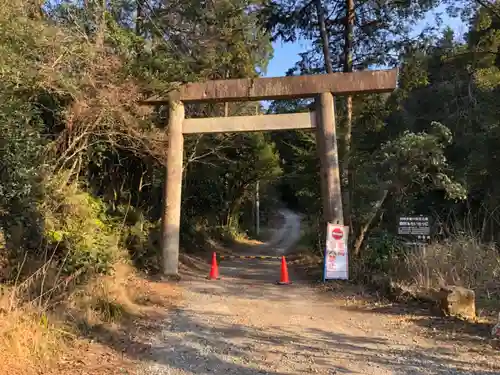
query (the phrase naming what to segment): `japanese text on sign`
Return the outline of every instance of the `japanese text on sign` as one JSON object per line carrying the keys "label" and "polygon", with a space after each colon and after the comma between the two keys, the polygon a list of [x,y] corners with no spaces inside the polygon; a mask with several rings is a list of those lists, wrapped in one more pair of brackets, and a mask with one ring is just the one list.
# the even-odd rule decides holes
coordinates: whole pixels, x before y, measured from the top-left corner
{"label": "japanese text on sign", "polygon": [[348,279],[348,250],[347,246],[348,232],[348,227],[328,223],[326,244],[325,259],[324,280],[333,279]]}
{"label": "japanese text on sign", "polygon": [[399,218],[398,229],[398,235],[422,235],[426,236],[430,235],[430,222],[429,217],[425,216],[407,216]]}

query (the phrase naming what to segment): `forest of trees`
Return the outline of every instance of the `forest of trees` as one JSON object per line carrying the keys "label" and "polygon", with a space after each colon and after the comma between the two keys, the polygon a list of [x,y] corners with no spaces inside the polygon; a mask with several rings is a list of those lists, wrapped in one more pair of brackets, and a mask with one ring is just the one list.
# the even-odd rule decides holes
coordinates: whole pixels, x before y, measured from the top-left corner
{"label": "forest of trees", "polygon": [[[73,1],[13,0],[4,4],[0,13],[0,231],[0,281],[10,281],[19,274],[20,261],[27,258],[62,265],[65,274],[105,273],[123,248],[140,267],[157,271],[159,251],[158,235],[164,177],[166,108],[141,106],[140,99],[165,95],[177,82],[261,76],[273,55],[272,41],[310,40],[312,46],[287,73],[292,75],[345,72],[381,67],[399,67],[398,89],[391,94],[337,98],[337,116],[345,222],[352,227],[351,251],[356,259],[368,258],[373,267],[381,267],[399,248],[395,225],[398,215],[423,214],[434,218],[434,242],[467,236],[480,243],[497,244],[500,225],[500,181],[495,178],[497,155],[500,151],[500,48],[500,2],[428,0],[408,1],[354,0],[213,0],[93,0]],[[301,131],[273,133],[247,133],[186,136],[181,239],[185,250],[190,252],[206,236],[230,236],[251,229],[255,185],[259,181],[264,207],[271,211],[280,200],[307,216],[309,246],[320,252],[318,236],[321,205],[318,180],[319,166],[313,133]],[[187,106],[187,117],[308,111],[310,100],[274,101],[267,110],[256,102]],[[463,20],[468,29],[463,36],[439,22],[414,36],[415,24],[438,7]]]}

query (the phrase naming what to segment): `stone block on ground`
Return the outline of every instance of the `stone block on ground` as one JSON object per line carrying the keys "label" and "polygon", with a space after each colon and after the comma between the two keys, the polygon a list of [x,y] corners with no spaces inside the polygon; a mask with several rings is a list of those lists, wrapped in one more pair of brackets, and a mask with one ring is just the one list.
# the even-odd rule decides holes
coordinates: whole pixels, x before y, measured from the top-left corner
{"label": "stone block on ground", "polygon": [[445,315],[470,319],[476,319],[475,300],[475,293],[473,290],[458,286],[446,286],[441,288],[439,302],[441,310]]}

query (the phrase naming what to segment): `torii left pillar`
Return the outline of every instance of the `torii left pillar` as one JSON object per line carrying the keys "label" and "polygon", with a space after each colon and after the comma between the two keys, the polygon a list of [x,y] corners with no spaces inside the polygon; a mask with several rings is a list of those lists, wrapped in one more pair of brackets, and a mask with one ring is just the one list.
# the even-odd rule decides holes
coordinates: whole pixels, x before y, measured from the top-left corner
{"label": "torii left pillar", "polygon": [[185,111],[183,103],[177,100],[170,100],[169,105],[168,140],[166,176],[164,187],[164,210],[162,220],[162,239],[161,243],[162,251],[163,275],[168,278],[179,279],[179,274],[178,263],[180,239],[180,229],[181,205],[183,158],[183,147],[184,143],[183,132],[183,124],[185,116]]}

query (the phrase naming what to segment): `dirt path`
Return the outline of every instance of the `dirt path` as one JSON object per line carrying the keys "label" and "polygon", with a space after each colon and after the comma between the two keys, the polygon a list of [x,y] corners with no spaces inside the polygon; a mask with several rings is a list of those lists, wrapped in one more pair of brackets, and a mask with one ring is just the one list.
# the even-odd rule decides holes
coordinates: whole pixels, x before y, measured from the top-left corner
{"label": "dirt path", "polygon": [[[159,375],[216,374],[252,375],[257,374],[281,375],[313,373],[322,374],[500,374],[499,357],[477,338],[476,342],[456,334],[449,338],[435,334],[432,327],[423,328],[417,324],[418,316],[400,315],[389,309],[377,311],[377,307],[352,303],[351,299],[322,292],[317,288],[297,280],[297,276],[290,272],[294,284],[290,286],[278,286],[274,284],[279,275],[279,261],[243,260],[219,264],[222,280],[210,283],[201,275],[182,282],[184,303],[170,314],[161,332],[150,340],[152,356],[143,374]],[[278,231],[272,247],[277,254],[284,251],[299,237],[289,231],[301,229],[299,217],[289,212],[285,214],[285,231]],[[258,252],[269,252],[273,249],[259,247]]]}
{"label": "dirt path", "polygon": [[301,225],[300,216],[293,212],[287,209],[282,209],[278,212],[284,219],[283,225],[275,231],[273,235],[267,243],[262,247],[255,250],[259,253],[265,252],[277,255],[282,255],[300,239],[301,229]]}

